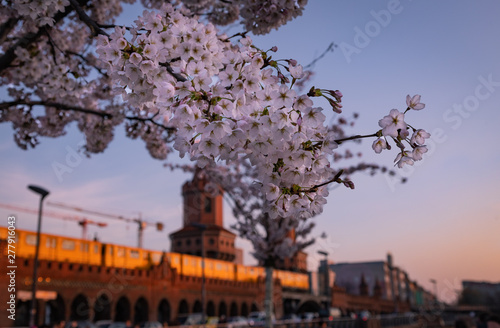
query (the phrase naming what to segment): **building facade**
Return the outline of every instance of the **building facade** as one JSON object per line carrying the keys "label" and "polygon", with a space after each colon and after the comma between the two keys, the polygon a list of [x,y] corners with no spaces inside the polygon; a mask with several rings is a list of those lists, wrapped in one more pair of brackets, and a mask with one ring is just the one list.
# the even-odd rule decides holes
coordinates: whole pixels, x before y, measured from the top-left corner
{"label": "building facade", "polygon": [[330,264],[330,269],[335,272],[335,286],[345,289],[346,294],[374,297],[393,302],[395,311],[400,311],[398,304],[407,303],[410,307],[415,309],[425,307],[429,307],[435,299],[435,296],[428,292],[415,281],[410,280],[408,273],[394,265],[392,256],[389,252],[385,261],[355,262],[350,262]]}

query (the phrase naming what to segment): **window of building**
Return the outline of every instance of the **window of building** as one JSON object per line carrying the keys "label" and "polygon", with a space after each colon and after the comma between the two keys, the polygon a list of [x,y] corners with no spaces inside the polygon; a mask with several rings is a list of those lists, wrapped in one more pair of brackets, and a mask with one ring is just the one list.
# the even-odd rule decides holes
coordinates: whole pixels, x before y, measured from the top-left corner
{"label": "window of building", "polygon": [[205,213],[211,213],[212,211],[212,199],[208,197],[205,197],[204,200],[204,209]]}
{"label": "window of building", "polygon": [[62,249],[67,250],[74,250],[75,248],[75,242],[71,240],[63,240],[61,245]]}
{"label": "window of building", "polygon": [[82,243],[84,242],[80,243],[80,251],[85,252],[89,252],[89,247],[88,243]]}
{"label": "window of building", "polygon": [[47,237],[46,242],[46,247],[49,248],[56,248],[56,238]]}
{"label": "window of building", "polygon": [[117,256],[122,257],[126,256],[125,255],[125,249],[120,247],[120,248],[117,249]]}
{"label": "window of building", "polygon": [[152,258],[153,262],[155,263],[159,263],[161,259],[162,255],[159,253],[153,253]]}
{"label": "window of building", "polygon": [[201,242],[200,238],[196,238],[195,243],[196,245],[200,245],[201,243]]}
{"label": "window of building", "polygon": [[36,245],[36,235],[26,235],[26,244],[34,246]]}
{"label": "window of building", "polygon": [[210,238],[209,240],[209,244],[212,245],[214,245],[215,241],[213,238]]}
{"label": "window of building", "polygon": [[176,246],[181,246],[182,244],[183,243],[179,240],[179,242],[178,240],[176,244],[178,245]]}
{"label": "window of building", "polygon": [[191,245],[191,240],[189,239],[186,240],[186,245],[189,246]]}

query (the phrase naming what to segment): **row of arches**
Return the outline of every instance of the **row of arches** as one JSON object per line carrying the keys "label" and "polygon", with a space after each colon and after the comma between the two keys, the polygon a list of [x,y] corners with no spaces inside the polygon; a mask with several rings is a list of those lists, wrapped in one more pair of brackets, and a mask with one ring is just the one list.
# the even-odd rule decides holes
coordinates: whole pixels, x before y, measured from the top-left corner
{"label": "row of arches", "polygon": [[[234,301],[230,302],[229,308],[225,301],[220,301],[216,307],[216,303],[211,300],[208,300],[206,306],[206,312],[207,316],[217,316],[221,317],[236,316],[240,315],[243,316],[248,316],[250,312],[254,312],[259,310],[256,304],[253,303],[249,306],[247,302],[243,302],[239,305]],[[180,315],[184,314],[202,312],[202,306],[201,301],[197,300],[194,303],[192,307],[192,311],[189,311],[190,308],[188,302],[184,299],[179,302],[178,314]]]}
{"label": "row of arches", "polygon": [[[127,296],[121,296],[115,303],[105,294],[101,294],[91,305],[88,298],[85,294],[81,293],[74,297],[70,304],[68,316],[66,312],[65,300],[58,294],[56,299],[45,303],[45,308],[37,311],[40,317],[40,311],[43,311],[43,324],[50,325],[65,320],[90,320],[94,321],[103,320],[125,321],[130,320],[137,323],[153,320],[156,320],[160,322],[175,323],[177,316],[192,313],[202,312],[202,305],[200,300],[196,300],[190,304],[186,299],[180,300],[177,309],[177,313],[172,313],[172,308],[170,302],[165,298],[161,299],[158,304],[156,311],[156,318],[150,318],[150,305],[145,297],[139,297],[133,305]],[[239,302],[233,301],[228,304],[223,300],[217,303],[209,299],[206,304],[206,312],[207,316],[247,316],[251,312],[260,310],[255,303]],[[19,314],[19,318],[29,318],[30,301],[19,301],[17,305],[17,309],[16,313],[21,314],[26,313],[25,316]],[[25,326],[29,323],[22,320],[16,320],[16,326]]]}

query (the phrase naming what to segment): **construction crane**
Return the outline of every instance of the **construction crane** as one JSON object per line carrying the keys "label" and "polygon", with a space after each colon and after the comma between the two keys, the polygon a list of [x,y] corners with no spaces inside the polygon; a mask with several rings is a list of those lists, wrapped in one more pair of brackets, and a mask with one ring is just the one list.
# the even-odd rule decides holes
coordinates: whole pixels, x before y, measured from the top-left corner
{"label": "construction crane", "polygon": [[159,222],[153,223],[142,219],[140,214],[138,218],[128,218],[123,216],[100,212],[92,210],[84,209],[80,207],[70,205],[57,202],[47,202],[47,205],[75,211],[99,216],[107,218],[121,220],[125,222],[132,222],[138,224],[138,248],[143,248],[143,232],[145,228],[149,225],[155,225],[158,231],[162,231],[164,226],[163,223]]}
{"label": "construction crane", "polygon": [[[107,226],[107,223],[102,222],[98,222],[88,219],[84,217],[77,216],[67,215],[60,213],[49,211],[44,211],[43,214],[50,217],[70,221],[76,221],[82,228],[82,239],[87,239],[87,225],[95,225],[102,228]],[[38,210],[20,206],[12,205],[8,204],[0,203],[0,207],[11,210],[19,211],[34,214],[38,214]]]}

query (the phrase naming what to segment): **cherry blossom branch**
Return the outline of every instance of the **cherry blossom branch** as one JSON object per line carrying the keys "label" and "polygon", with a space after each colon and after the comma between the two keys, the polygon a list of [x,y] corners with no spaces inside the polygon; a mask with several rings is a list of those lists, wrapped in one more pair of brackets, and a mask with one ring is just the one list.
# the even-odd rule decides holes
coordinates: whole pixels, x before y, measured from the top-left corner
{"label": "cherry blossom branch", "polygon": [[38,106],[53,107],[62,110],[72,111],[79,112],[96,115],[105,118],[110,118],[114,115],[104,112],[70,105],[59,103],[40,101],[16,100],[17,101],[5,102],[0,103],[0,109],[4,109],[15,106],[22,105],[31,107]]}
{"label": "cherry blossom branch", "polygon": [[[15,50],[19,47],[24,48],[28,47],[32,43],[39,39],[44,33],[43,29],[39,29],[36,33],[28,33],[21,37],[20,37],[18,41],[7,50],[4,53],[0,58],[0,74],[11,65],[11,64],[16,58]],[[58,23],[70,13],[73,9],[71,5],[65,7],[65,12],[59,12],[53,17],[54,21],[54,25]],[[88,1],[83,1],[81,2],[85,3]],[[75,0],[71,0],[75,2]]]}
{"label": "cherry blossom branch", "polygon": [[340,144],[345,141],[354,140],[371,137],[377,137],[378,135],[378,133],[373,133],[375,134],[365,135],[355,135],[350,137],[334,140],[337,144]]}
{"label": "cherry blossom branch", "polygon": [[317,189],[321,187],[329,184],[335,182],[340,183],[347,182],[342,180],[341,181],[340,176],[343,174],[344,170],[340,170],[332,179],[320,184],[319,184],[307,189],[301,189],[300,192],[313,192],[317,190]]}
{"label": "cherry blossom branch", "polygon": [[173,127],[169,127],[162,124],[158,122],[151,118],[147,118],[134,116],[125,116],[125,119],[138,121],[143,122],[149,122],[165,130],[166,131],[173,132],[177,131],[177,129]]}
{"label": "cherry blossom branch", "polygon": [[302,68],[306,69],[311,68],[329,52],[333,52],[334,50],[337,46],[334,42],[331,42],[324,52],[314,59],[307,65]]}
{"label": "cherry blossom branch", "polygon": [[96,70],[102,75],[104,76],[108,76],[107,73],[103,72],[100,68],[92,64],[89,59],[87,59],[84,55],[71,51],[67,50],[66,52],[65,50],[65,54],[72,55],[78,57],[84,61],[86,63],[92,67]]}
{"label": "cherry blossom branch", "polygon": [[44,28],[43,29],[47,37],[48,37],[49,43],[51,47],[51,51],[53,58],[54,62],[57,66],[58,62],[57,64],[56,50],[55,52],[56,49],[63,53],[63,52],[57,45],[51,36],[48,30]]}
{"label": "cherry blossom branch", "polygon": [[15,50],[18,48],[25,48],[40,37],[43,33],[41,29],[36,33],[29,33],[22,37],[0,57],[0,73],[10,66],[12,62],[16,59]]}
{"label": "cherry blossom branch", "polygon": [[168,63],[158,63],[162,66],[166,67],[168,73],[172,75],[176,80],[180,82],[184,82],[188,80],[187,79],[181,75],[177,73],[174,72],[170,64]]}
{"label": "cherry blossom branch", "polygon": [[7,20],[7,21],[0,25],[0,44],[4,42],[6,39],[8,35],[14,28],[18,21],[18,18],[11,18]]}
{"label": "cherry blossom branch", "polygon": [[[94,110],[86,108],[59,103],[39,101],[18,100],[16,101],[6,102],[0,103],[0,110],[15,106],[22,105],[31,107],[38,106],[53,107],[61,110],[72,111],[95,115],[105,118],[112,118],[114,115],[106,112]],[[147,123],[148,122],[161,128],[167,131],[174,132],[178,129],[166,126],[156,121],[151,118],[147,118],[134,116],[125,116],[125,119],[138,121]]]}
{"label": "cherry blossom branch", "polygon": [[101,29],[97,23],[87,15],[83,9],[80,6],[76,0],[69,0],[71,6],[74,8],[78,15],[81,21],[85,23],[90,29],[93,35],[96,36],[100,34],[103,35],[110,37],[109,36],[105,31]]}

